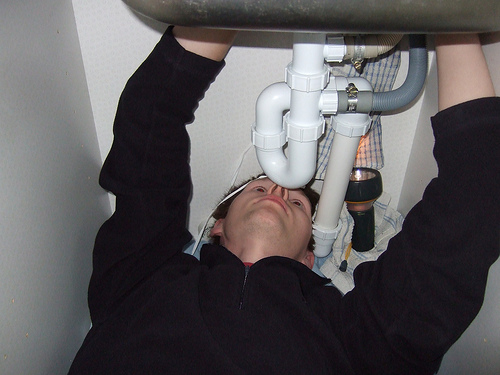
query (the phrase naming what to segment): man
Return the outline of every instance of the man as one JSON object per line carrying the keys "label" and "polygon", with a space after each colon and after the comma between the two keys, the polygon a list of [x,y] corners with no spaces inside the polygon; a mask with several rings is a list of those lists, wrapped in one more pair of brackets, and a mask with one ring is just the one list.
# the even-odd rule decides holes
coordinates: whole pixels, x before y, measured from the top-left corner
{"label": "man", "polygon": [[[477,35],[437,37],[441,111],[433,120],[436,143],[434,152],[439,166],[439,177],[430,183],[421,202],[408,214],[404,227],[377,262],[364,263],[356,269],[354,290],[343,296],[335,289],[324,285],[329,281],[311,272],[312,258],[309,246],[311,230],[311,204],[300,190],[288,190],[267,179],[253,181],[233,200],[225,216],[219,218],[210,234],[220,238],[221,245],[209,244],[202,248],[199,261],[181,251],[191,237],[185,227],[190,184],[188,157],[189,140],[184,125],[191,122],[198,101],[219,71],[235,34],[232,30],[199,30],[179,27],[169,28],[154,51],[129,80],[120,101],[115,122],[115,141],[101,173],[101,184],[117,196],[116,212],[99,230],[94,250],[94,269],[89,289],[89,304],[93,325],[71,367],[70,374],[240,374],[296,373],[301,374],[434,374],[442,356],[468,325],[481,307],[488,270],[499,254],[498,179],[480,185],[487,164],[498,165],[499,98],[487,98],[495,95]],[[476,204],[478,195],[490,210],[484,210]]]}

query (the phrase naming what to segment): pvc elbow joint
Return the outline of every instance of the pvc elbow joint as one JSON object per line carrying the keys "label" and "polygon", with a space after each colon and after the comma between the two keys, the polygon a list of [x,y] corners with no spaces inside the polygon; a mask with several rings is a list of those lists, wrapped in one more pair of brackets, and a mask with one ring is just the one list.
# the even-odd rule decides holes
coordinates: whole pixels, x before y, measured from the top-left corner
{"label": "pvc elbow joint", "polygon": [[[252,128],[252,142],[255,147],[258,160],[266,175],[274,182],[281,186],[292,189],[301,187],[307,184],[314,175],[316,164],[317,140],[324,131],[324,121],[321,116],[321,122],[311,127],[300,127],[290,123],[288,113],[283,121],[283,112],[290,108],[290,94],[291,90],[286,83],[275,83],[264,90],[258,98],[256,108],[256,122]],[[288,141],[288,157],[285,156],[283,147]]]}

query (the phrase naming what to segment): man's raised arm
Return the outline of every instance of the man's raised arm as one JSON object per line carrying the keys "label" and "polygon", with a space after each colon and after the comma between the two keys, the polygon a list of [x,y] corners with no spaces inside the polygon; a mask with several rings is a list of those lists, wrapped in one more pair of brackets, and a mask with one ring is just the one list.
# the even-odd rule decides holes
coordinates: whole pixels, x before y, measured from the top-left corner
{"label": "man's raised arm", "polygon": [[233,30],[213,29],[190,28],[190,27],[175,26],[173,30],[173,36],[177,39],[178,43],[188,51],[192,52],[201,56],[217,61],[223,60],[232,45],[237,32]]}
{"label": "man's raised arm", "polygon": [[89,292],[89,303],[94,321],[104,318],[113,308],[113,304],[170,257],[181,252],[183,247],[191,238],[186,227],[188,204],[191,187],[189,160],[189,137],[184,125],[193,122],[195,110],[206,91],[224,65],[221,61],[229,49],[235,32],[170,27],[148,57],[128,81],[119,101],[114,126],[114,142],[100,174],[100,185],[116,195],[116,210],[113,216],[102,226],[96,239],[93,255],[93,272]]}
{"label": "man's raised arm", "polygon": [[443,110],[457,104],[470,100],[486,97],[495,96],[495,92],[483,52],[478,34],[443,34],[436,36],[436,53],[438,65],[439,101],[439,110]]}

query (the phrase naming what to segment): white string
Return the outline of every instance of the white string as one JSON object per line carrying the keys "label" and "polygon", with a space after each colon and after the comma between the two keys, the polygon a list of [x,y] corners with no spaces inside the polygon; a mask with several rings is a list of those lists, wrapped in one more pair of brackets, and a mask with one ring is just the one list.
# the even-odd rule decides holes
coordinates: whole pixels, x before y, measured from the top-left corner
{"label": "white string", "polygon": [[246,155],[247,154],[249,150],[253,149],[253,143],[250,143],[249,145],[243,153],[240,158],[240,160],[236,169],[231,180],[230,188],[232,188],[234,185],[238,176],[244,160]]}
{"label": "white string", "polygon": [[[223,203],[229,199],[243,190],[253,180],[246,183],[228,195],[218,203],[215,207],[210,213],[204,222],[202,227],[199,231],[191,253],[191,255],[194,255],[204,235],[207,226],[212,217],[213,214],[218,207]],[[249,150],[253,148],[252,142],[245,150],[240,157],[240,160],[231,180],[230,189],[235,185],[236,180],[238,176],[244,160]],[[262,175],[255,179],[265,178],[265,175]]]}

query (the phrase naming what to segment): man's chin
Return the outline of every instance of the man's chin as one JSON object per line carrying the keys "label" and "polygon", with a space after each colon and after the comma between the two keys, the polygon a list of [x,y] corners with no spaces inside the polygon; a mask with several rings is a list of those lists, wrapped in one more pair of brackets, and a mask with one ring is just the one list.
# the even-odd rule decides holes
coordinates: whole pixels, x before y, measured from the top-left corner
{"label": "man's chin", "polygon": [[287,227],[286,223],[283,219],[282,215],[275,210],[269,209],[271,210],[261,210],[250,218],[249,222],[246,224],[249,231],[253,231],[255,233],[261,233],[264,235],[274,237],[282,235],[286,235],[287,231]]}

